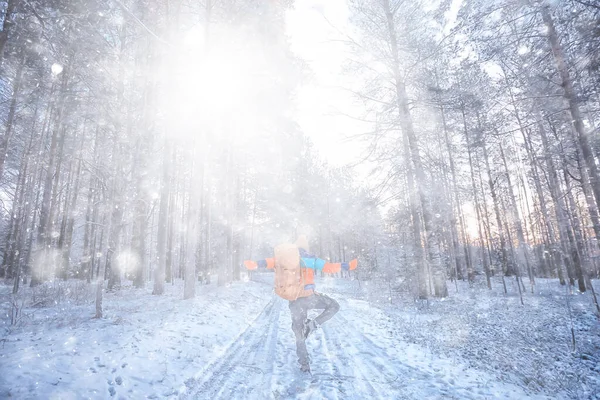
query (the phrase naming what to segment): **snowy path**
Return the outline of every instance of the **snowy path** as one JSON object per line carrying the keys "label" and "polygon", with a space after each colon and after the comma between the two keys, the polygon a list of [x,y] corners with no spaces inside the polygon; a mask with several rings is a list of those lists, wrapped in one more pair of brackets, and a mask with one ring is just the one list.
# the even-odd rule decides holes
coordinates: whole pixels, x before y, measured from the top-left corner
{"label": "snowy path", "polygon": [[[54,307],[26,309],[28,320],[19,327],[5,328],[0,354],[0,398],[47,399],[275,399],[600,399],[597,376],[600,345],[597,338],[600,326],[590,308],[589,294],[572,296],[579,352],[574,354],[568,346],[570,338],[565,310],[546,295],[529,295],[525,307],[515,306],[519,298],[467,288],[453,297],[423,305],[399,298],[392,303],[381,288],[344,280],[322,279],[317,286],[340,303],[340,312],[308,338],[307,346],[312,359],[312,376],[299,372],[288,303],[272,294],[271,276],[264,276],[264,281],[237,282],[228,287],[198,286],[196,299],[183,301],[180,297],[182,286],[169,285],[165,294],[158,297],[151,294],[152,287],[144,289],[126,288],[106,295],[104,319],[94,319],[91,305],[64,302]],[[538,287],[544,292],[562,294],[549,283]]]}
{"label": "snowy path", "polygon": [[[546,398],[542,396],[530,397],[520,387],[497,381],[486,373],[467,368],[454,360],[440,358],[417,346],[404,343],[388,335],[376,322],[385,316],[378,310],[359,300],[341,301],[341,312],[309,338],[307,343],[311,357],[312,376],[298,372],[290,315],[286,302],[274,297],[254,322],[225,352],[194,378],[188,380],[180,397],[184,399],[216,398],[239,399],[421,399],[479,399],[502,398],[507,399]],[[378,344],[371,338],[381,338]]]}
{"label": "snowy path", "polygon": [[[268,393],[273,367],[272,361],[275,354],[280,312],[282,302],[274,298],[267,305],[251,326],[226,350],[224,354],[212,363],[194,379],[186,380],[186,386],[190,387],[190,392],[181,398],[196,398],[200,396],[204,398],[245,398],[252,397],[259,398]],[[244,383],[252,382],[251,386]]]}

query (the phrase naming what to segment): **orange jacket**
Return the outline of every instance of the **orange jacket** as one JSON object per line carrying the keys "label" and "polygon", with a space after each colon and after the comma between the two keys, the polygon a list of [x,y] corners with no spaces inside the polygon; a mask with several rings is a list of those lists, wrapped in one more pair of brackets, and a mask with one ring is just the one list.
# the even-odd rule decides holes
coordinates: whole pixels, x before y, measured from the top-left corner
{"label": "orange jacket", "polygon": [[[301,272],[304,284],[304,289],[298,297],[305,297],[311,295],[315,289],[314,276],[314,270],[321,271],[327,273],[335,273],[343,270],[347,271],[357,269],[358,260],[354,259],[347,263],[331,263],[307,253],[304,249],[300,248],[299,250],[301,259]],[[254,261],[248,260],[244,261],[244,266],[249,270],[254,270],[261,268],[273,269],[275,265],[275,258],[268,258],[262,260]]]}

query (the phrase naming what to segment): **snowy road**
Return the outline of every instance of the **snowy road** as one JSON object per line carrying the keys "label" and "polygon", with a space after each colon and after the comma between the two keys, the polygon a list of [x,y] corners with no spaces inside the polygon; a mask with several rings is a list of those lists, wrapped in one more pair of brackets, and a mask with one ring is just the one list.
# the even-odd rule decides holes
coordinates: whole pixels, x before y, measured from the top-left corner
{"label": "snowy road", "polygon": [[264,276],[265,281],[238,282],[228,287],[199,286],[196,298],[188,301],[180,300],[181,287],[170,285],[164,296],[153,296],[151,287],[143,289],[130,288],[106,294],[106,318],[93,320],[90,306],[64,303],[56,307],[27,310],[30,320],[3,336],[0,357],[0,398],[55,399],[302,399],[599,399],[600,389],[597,378],[600,343],[597,338],[600,326],[590,308],[589,294],[572,296],[578,351],[574,354],[569,346],[568,315],[562,305],[557,305],[554,294],[562,294],[562,288],[551,282],[537,284],[541,294],[527,294],[526,306],[520,306],[518,297],[464,287],[452,297],[423,304],[399,297],[389,301],[385,288],[338,279],[321,279],[317,286],[340,303],[340,312],[308,338],[307,346],[312,359],[312,376],[299,372],[288,304],[272,294],[271,276]]}
{"label": "snowy road", "polygon": [[183,398],[196,398],[200,396],[207,398],[247,398],[254,395],[259,398],[268,393],[270,382],[274,367],[273,360],[275,356],[279,326],[280,313],[282,302],[274,298],[267,305],[251,326],[225,351],[223,355],[208,366],[206,370],[202,371],[198,378],[186,381],[186,386],[190,386],[190,392]]}
{"label": "snowy road", "polygon": [[291,320],[286,301],[274,297],[250,326],[226,350],[195,377],[187,380],[180,397],[184,399],[283,399],[287,398],[310,399],[435,399],[546,398],[541,396],[531,397],[518,387],[504,382],[498,382],[486,373],[468,368],[456,361],[431,355],[427,350],[400,342],[375,322],[386,318],[379,309],[369,307],[367,303],[359,300],[341,301],[341,312],[309,338],[307,343],[311,356],[312,376],[300,373],[297,367],[294,338],[291,329]]}

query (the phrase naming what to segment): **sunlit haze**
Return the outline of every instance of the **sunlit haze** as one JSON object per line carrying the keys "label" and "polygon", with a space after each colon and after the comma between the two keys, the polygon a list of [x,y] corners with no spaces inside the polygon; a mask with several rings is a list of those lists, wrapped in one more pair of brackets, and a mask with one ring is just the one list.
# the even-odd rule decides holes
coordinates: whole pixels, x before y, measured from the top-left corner
{"label": "sunlit haze", "polygon": [[597,0],[0,0],[0,399],[330,400],[429,399],[600,400],[600,13]]}

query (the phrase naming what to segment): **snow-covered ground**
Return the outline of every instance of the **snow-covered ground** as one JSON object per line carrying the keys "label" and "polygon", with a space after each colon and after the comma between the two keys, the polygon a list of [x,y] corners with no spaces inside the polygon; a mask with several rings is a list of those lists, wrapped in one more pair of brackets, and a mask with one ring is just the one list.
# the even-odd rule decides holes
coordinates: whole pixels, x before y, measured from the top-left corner
{"label": "snow-covered ground", "polygon": [[[546,394],[553,398],[576,399],[600,399],[600,318],[596,315],[591,293],[574,292],[572,296],[566,296],[566,288],[560,286],[556,280],[536,279],[535,294],[523,292],[525,306],[521,306],[515,279],[506,279],[508,295],[503,294],[501,279],[493,281],[494,290],[490,292],[482,281],[471,287],[465,282],[449,284],[450,295],[447,299],[416,303],[408,296],[390,291],[388,283],[364,282],[360,285],[355,281],[347,286],[327,279],[321,286],[322,290],[331,292],[353,304],[352,309],[362,307],[372,315],[373,307],[384,311],[374,324],[386,330],[393,340],[417,345],[435,357],[443,355],[460,362],[477,371],[485,371],[496,382],[509,382],[525,389],[528,394]],[[373,331],[367,326],[366,334],[371,337]],[[575,349],[571,327],[575,338]],[[599,289],[597,280],[594,288]]]}
{"label": "snow-covered ground", "polygon": [[[498,285],[492,293],[482,287],[452,286],[449,299],[415,303],[410,297],[390,290],[388,284],[329,278],[317,279],[317,288],[340,301],[341,312],[307,340],[312,359],[312,376],[298,372],[288,304],[271,293],[269,282],[272,275],[255,275],[256,282],[237,282],[228,287],[198,286],[195,300],[181,300],[181,281],[168,286],[165,296],[151,296],[151,289],[126,288],[104,295],[105,318],[93,319],[93,297],[83,285],[71,282],[35,292],[37,307],[31,307],[32,293],[25,294],[23,314],[16,326],[10,326],[9,286],[1,286],[3,332],[0,356],[0,398],[37,399],[115,399],[164,398],[211,399],[367,399],[453,399],[527,398],[600,399],[600,328],[589,293],[569,296],[570,319],[564,291],[555,281],[538,281],[535,294],[526,293],[522,307],[510,281],[507,297]],[[571,319],[577,348],[572,348]],[[59,293],[59,301],[53,305],[47,302]]]}

